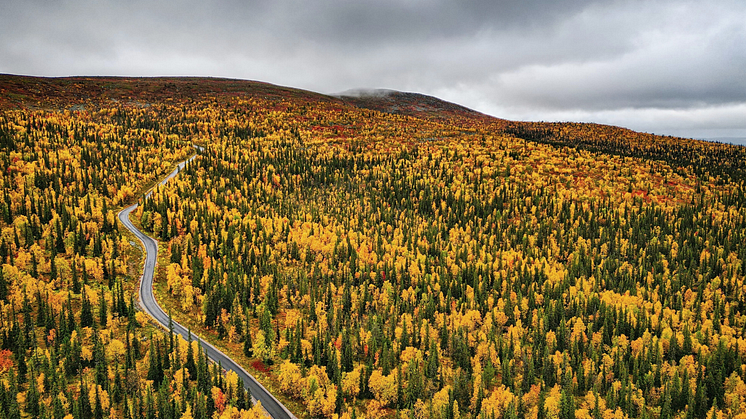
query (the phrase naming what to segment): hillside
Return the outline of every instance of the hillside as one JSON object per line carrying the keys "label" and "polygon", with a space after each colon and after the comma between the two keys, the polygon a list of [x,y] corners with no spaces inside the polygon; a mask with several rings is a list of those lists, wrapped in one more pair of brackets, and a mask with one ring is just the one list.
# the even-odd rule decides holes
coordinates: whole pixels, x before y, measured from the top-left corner
{"label": "hillside", "polygon": [[597,124],[513,122],[490,117],[425,95],[394,92],[334,97],[256,82],[213,79],[33,78],[0,75],[0,186],[0,411],[11,417],[132,417],[259,418],[237,377],[208,364],[200,347],[158,330],[135,308],[142,253],[116,219],[117,212],[201,146],[205,149],[169,183],[159,187],[131,213],[139,229],[161,241],[155,295],[173,316],[241,363],[300,417],[350,418],[413,417],[423,419],[494,418],[625,418],[742,417],[746,415],[746,287],[746,187],[743,175],[744,148],[645,134]]}
{"label": "hillside", "polygon": [[460,118],[471,119],[495,119],[462,106],[445,101],[434,97],[416,93],[402,92],[391,90],[366,90],[351,90],[335,95],[346,102],[358,107],[388,113],[406,115],[421,118],[430,118],[438,120],[444,120]]}
{"label": "hillside", "polygon": [[509,121],[488,116],[467,108],[426,95],[388,90],[352,90],[331,96],[254,81],[212,78],[176,77],[129,78],[121,77],[83,77],[45,78],[5,75],[0,75],[0,109],[27,108],[81,110],[87,106],[98,107],[120,102],[128,105],[143,106],[154,103],[194,101],[208,96],[258,98],[269,100],[291,100],[295,103],[332,103],[341,108],[350,106],[457,126],[469,126],[477,123],[490,125],[491,132],[542,143],[573,147],[617,155],[665,161],[677,170],[681,167],[693,168],[700,176],[717,175],[728,178],[743,178],[746,174],[746,147],[635,132],[627,129],[605,125],[582,123],[554,123]]}
{"label": "hillside", "polygon": [[117,77],[71,77],[53,78],[7,75],[0,74],[0,108],[5,109],[23,108],[54,109],[60,110],[69,109],[74,110],[86,105],[97,107],[119,102],[132,105],[143,105],[167,101],[195,100],[210,95],[260,97],[266,99],[278,99],[289,98],[311,101],[327,101],[332,99],[321,94],[254,81],[213,78],[185,77],[157,77],[139,78]]}

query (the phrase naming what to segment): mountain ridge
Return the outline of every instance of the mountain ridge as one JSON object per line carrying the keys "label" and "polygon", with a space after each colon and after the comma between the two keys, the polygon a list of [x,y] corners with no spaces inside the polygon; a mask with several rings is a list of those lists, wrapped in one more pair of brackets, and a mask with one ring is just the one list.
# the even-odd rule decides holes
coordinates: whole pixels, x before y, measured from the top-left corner
{"label": "mountain ridge", "polygon": [[325,102],[332,104],[339,110],[358,108],[427,120],[468,130],[476,124],[487,125],[496,134],[562,147],[573,147],[610,154],[666,161],[676,168],[692,167],[698,174],[708,173],[732,178],[746,176],[742,162],[746,160],[746,147],[738,145],[706,142],[702,140],[642,133],[626,128],[595,123],[565,122],[538,122],[512,121],[484,114],[466,107],[424,94],[384,89],[355,89],[330,95],[259,81],[211,77],[173,77],[167,76],[145,77],[99,76],[43,77],[0,74],[0,109],[29,108],[33,109],[80,110],[87,106],[104,106],[108,103],[122,102],[140,107],[161,101],[190,101],[211,97],[228,97],[241,96],[292,102],[296,105]]}
{"label": "mountain ridge", "polygon": [[484,114],[464,106],[432,96],[414,92],[406,92],[389,89],[353,89],[332,95],[358,107],[389,113],[420,117],[426,115],[442,118],[448,116],[494,119],[501,120],[500,118]]}

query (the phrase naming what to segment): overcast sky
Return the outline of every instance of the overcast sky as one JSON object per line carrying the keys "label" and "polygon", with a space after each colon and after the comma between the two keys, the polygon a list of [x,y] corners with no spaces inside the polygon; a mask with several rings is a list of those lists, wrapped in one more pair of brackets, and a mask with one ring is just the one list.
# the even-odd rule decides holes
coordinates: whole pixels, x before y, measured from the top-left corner
{"label": "overcast sky", "polygon": [[647,132],[694,137],[746,137],[746,1],[740,0],[675,1],[637,0],[588,1],[582,0],[343,0],[335,1],[313,0],[157,0],[0,0],[0,73],[52,76],[83,75],[120,75],[133,76],[178,75],[214,76],[258,80],[331,94],[353,88],[385,88],[430,94],[498,117],[522,120],[605,122]]}

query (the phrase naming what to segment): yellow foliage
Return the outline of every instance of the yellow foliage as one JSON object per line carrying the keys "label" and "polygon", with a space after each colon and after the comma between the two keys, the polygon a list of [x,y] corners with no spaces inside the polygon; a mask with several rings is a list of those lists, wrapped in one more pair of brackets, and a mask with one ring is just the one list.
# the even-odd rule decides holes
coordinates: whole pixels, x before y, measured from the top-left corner
{"label": "yellow foliage", "polygon": [[[213,416],[214,419],[266,419],[267,417],[261,406],[261,402],[259,400],[251,409],[247,410],[239,409],[231,405],[227,406],[222,412],[215,412]],[[191,410],[189,407],[184,415],[190,413],[188,417],[182,416],[182,419],[188,419],[192,418]]]}
{"label": "yellow foliage", "polygon": [[253,354],[254,356],[263,360],[269,359],[273,356],[274,352],[272,345],[266,342],[266,337],[263,330],[258,330],[253,341]]}
{"label": "yellow foliage", "polygon": [[45,388],[44,383],[45,375],[42,371],[42,373],[40,373],[36,380],[36,385],[38,390],[40,394],[45,394]]}
{"label": "yellow foliage", "polygon": [[299,366],[287,360],[282,364],[280,366],[278,376],[280,386],[280,390],[284,393],[296,398],[301,398],[304,385],[304,381]]}
{"label": "yellow foliage", "polygon": [[368,385],[375,398],[380,402],[382,406],[386,406],[393,405],[397,400],[397,395],[396,374],[392,373],[387,376],[383,376],[380,370],[376,369],[371,374]]}
{"label": "yellow foliage", "polygon": [[91,406],[96,406],[96,398],[97,392],[99,400],[104,411],[106,411],[109,409],[110,405],[109,395],[107,391],[103,389],[100,385],[90,384],[88,388],[88,395]]}
{"label": "yellow foliage", "polygon": [[515,397],[510,390],[503,385],[501,385],[490,393],[489,397],[485,398],[482,403],[482,408],[481,412],[489,417],[494,414],[497,417],[502,416]]}
{"label": "yellow foliage", "polygon": [[439,391],[434,394],[432,398],[432,404],[434,412],[442,412],[444,408],[449,407],[449,391],[452,391],[452,387],[450,385],[446,385]]}
{"label": "yellow foliage", "polygon": [[183,384],[185,379],[189,379],[189,371],[185,368],[181,368],[173,373],[173,382],[175,386],[175,396],[181,396],[183,389]]}
{"label": "yellow foliage", "polygon": [[126,349],[124,343],[118,339],[112,339],[109,343],[107,347],[107,353],[110,357],[121,360],[122,357],[125,353]]}
{"label": "yellow foliage", "polygon": [[144,327],[149,321],[149,316],[143,312],[139,311],[135,314],[135,318],[140,327]]}
{"label": "yellow foliage", "polygon": [[190,404],[189,406],[188,404],[186,409],[180,418],[181,419],[193,419],[193,417]]}
{"label": "yellow foliage", "polygon": [[342,385],[342,392],[347,395],[354,397],[358,397],[360,390],[360,379],[363,368],[362,364],[361,366],[356,367],[353,371],[343,374]]}
{"label": "yellow foliage", "polygon": [[547,414],[548,418],[556,418],[559,413],[561,394],[561,389],[559,385],[555,385],[549,392],[545,400],[545,407]]}
{"label": "yellow foliage", "polygon": [[403,350],[400,356],[400,358],[401,362],[405,364],[409,362],[411,360],[417,358],[415,357],[420,357],[421,359],[421,352],[419,349],[409,346]]}
{"label": "yellow foliage", "polygon": [[177,263],[171,263],[166,267],[167,273],[167,284],[169,289],[172,294],[177,296],[181,295],[182,291],[181,265]]}

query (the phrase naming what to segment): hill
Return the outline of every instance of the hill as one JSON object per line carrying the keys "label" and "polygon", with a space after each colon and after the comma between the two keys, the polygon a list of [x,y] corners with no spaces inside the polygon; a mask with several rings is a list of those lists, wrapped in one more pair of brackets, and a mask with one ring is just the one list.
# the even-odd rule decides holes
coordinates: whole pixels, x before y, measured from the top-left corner
{"label": "hill", "polygon": [[368,90],[364,89],[346,91],[335,95],[348,103],[358,107],[388,113],[406,115],[421,118],[432,118],[438,120],[443,120],[461,118],[489,119],[493,118],[468,108],[433,97],[417,93],[403,92],[381,89]]}
{"label": "hill", "polygon": [[666,161],[676,167],[692,167],[701,174],[710,173],[728,177],[734,176],[740,178],[746,175],[746,147],[728,144],[715,144],[698,140],[641,133],[623,128],[605,125],[588,123],[554,123],[509,121],[491,117],[459,105],[444,101],[437,98],[416,93],[408,93],[389,90],[350,90],[334,95],[357,107],[383,112],[439,121],[487,120],[491,122],[494,132],[532,141],[562,146],[568,146],[618,155]]}
{"label": "hill", "polygon": [[235,95],[269,98],[292,98],[311,101],[330,100],[331,98],[312,92],[278,86],[262,82],[230,79],[195,77],[151,77],[143,78],[121,77],[71,77],[49,78],[0,74],[0,108],[7,109],[39,108],[44,109],[78,109],[84,105],[102,106],[115,102],[123,102],[127,104],[141,105],[167,101],[195,100],[208,95],[230,96]]}
{"label": "hill", "polygon": [[532,141],[562,146],[567,146],[617,155],[665,161],[676,169],[688,167],[703,175],[713,174],[727,178],[743,178],[746,174],[746,147],[735,145],[643,133],[613,126],[585,123],[553,123],[509,121],[488,116],[462,106],[421,94],[379,89],[363,89],[351,90],[332,96],[260,82],[230,79],[187,77],[162,77],[140,78],[112,77],[81,77],[47,78],[0,75],[0,108],[81,109],[87,105],[97,107],[116,101],[139,106],[166,101],[196,100],[211,95],[221,97],[250,97],[274,100],[292,100],[296,103],[327,102],[339,107],[350,106],[465,127],[477,122],[490,125],[492,132]]}
{"label": "hill", "polygon": [[[137,200],[134,224],[161,242],[154,294],[175,320],[190,327],[252,372],[299,417],[416,417],[426,419],[544,417],[735,417],[746,414],[746,276],[746,182],[743,176],[743,148],[647,134],[596,124],[514,122],[494,118],[426,96],[402,93],[332,97],[263,83],[214,79],[26,78],[0,77],[4,108],[0,114],[0,411],[11,417],[259,417],[236,377],[209,365],[199,347],[153,327],[135,305],[142,253],[116,221],[117,210]],[[176,177],[142,200],[142,193],[195,151],[194,143],[204,148]]]}

